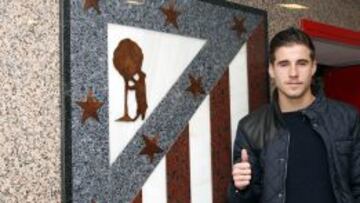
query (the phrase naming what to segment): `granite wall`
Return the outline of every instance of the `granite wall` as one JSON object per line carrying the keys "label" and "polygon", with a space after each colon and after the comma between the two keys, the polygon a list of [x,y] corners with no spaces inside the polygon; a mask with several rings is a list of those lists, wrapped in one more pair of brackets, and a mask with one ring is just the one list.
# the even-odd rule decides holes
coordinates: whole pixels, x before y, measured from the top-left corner
{"label": "granite wall", "polygon": [[[61,175],[60,164],[61,111],[60,94],[60,76],[61,72],[59,58],[59,0],[0,0],[0,7],[0,145],[0,202],[60,202]],[[234,0],[234,2],[268,10],[269,37],[273,36],[277,31],[291,25],[298,25],[299,19],[308,18],[325,23],[360,31],[360,0],[355,0],[305,0],[300,2],[310,7],[310,10],[292,11],[277,7],[274,3],[279,2],[274,0],[269,1],[257,0]]]}
{"label": "granite wall", "polygon": [[229,0],[233,2],[265,10],[268,12],[268,23],[269,39],[280,30],[284,29],[290,26],[299,27],[300,20],[304,18],[323,23],[358,31],[360,31],[360,0],[328,0],[324,1],[318,0],[306,0],[286,1],[289,2],[295,2],[308,7],[310,9],[300,10],[291,10],[275,5],[278,3],[287,2],[283,0]]}

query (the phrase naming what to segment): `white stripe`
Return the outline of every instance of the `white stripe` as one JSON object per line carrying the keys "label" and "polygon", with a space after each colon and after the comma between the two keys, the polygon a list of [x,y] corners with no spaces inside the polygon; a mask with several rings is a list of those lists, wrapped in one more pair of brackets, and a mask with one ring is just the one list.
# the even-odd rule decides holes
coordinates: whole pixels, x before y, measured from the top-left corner
{"label": "white stripe", "polygon": [[233,151],[234,138],[235,139],[238,121],[244,116],[248,114],[249,110],[249,101],[248,82],[247,59],[247,44],[244,44],[236,56],[230,64],[229,69],[230,69],[229,73],[230,87],[230,100],[231,120],[231,124],[232,146]]}
{"label": "white stripe", "polygon": [[164,157],[159,163],[155,169],[146,182],[142,189],[142,202],[145,203],[166,203],[167,201],[167,197],[166,170],[166,157]]}
{"label": "white stripe", "polygon": [[201,105],[197,110],[194,115],[191,119],[189,123],[189,127],[190,157],[191,189],[191,202],[194,203],[204,203],[202,202],[211,203],[212,201],[212,186],[211,153],[211,143],[210,112],[210,100],[208,95]]}

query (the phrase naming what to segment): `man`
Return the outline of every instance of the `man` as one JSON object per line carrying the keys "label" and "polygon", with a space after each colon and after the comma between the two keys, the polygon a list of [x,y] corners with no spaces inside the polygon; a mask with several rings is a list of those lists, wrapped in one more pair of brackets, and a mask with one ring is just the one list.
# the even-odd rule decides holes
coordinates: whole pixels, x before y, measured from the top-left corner
{"label": "man", "polygon": [[276,86],[271,103],[248,115],[240,120],[235,141],[233,154],[234,162],[232,173],[233,181],[229,188],[229,202],[250,203],[360,203],[360,122],[358,112],[351,106],[326,98],[320,90],[311,90],[312,77],[316,71],[315,49],[310,37],[300,30],[294,28],[290,28],[277,34],[270,43],[270,64],[268,70],[270,76]]}

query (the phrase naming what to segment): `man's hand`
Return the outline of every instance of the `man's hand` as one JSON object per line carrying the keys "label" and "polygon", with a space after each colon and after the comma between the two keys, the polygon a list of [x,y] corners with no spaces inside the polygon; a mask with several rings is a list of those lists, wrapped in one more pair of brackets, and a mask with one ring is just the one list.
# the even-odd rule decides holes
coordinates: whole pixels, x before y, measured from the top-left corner
{"label": "man's hand", "polygon": [[246,149],[242,149],[241,154],[241,162],[234,164],[233,167],[232,174],[235,186],[237,189],[242,190],[246,188],[250,183],[251,177],[251,167]]}

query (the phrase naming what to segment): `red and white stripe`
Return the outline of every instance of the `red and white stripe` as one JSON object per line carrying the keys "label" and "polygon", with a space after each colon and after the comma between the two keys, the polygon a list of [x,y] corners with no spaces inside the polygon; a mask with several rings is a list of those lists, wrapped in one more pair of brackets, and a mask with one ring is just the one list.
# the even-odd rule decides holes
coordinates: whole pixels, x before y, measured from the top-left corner
{"label": "red and white stripe", "polygon": [[[205,202],[209,203],[214,202],[218,202],[225,197],[223,191],[220,195],[217,190],[218,184],[223,181],[224,177],[216,177],[216,174],[224,174],[226,182],[230,178],[229,163],[232,143],[235,137],[236,129],[238,120],[248,113],[247,64],[246,45],[244,45],[229,67],[229,69],[224,75],[212,92],[206,97],[189,122],[188,126],[184,131],[179,139],[183,140],[188,138],[188,146],[180,145],[174,146],[170,153],[165,157],[162,160],[151,175],[142,189],[141,202],[138,198],[136,202],[150,203],[185,202],[201,203]],[[227,103],[227,107],[222,106],[217,113],[223,114],[223,109],[228,109],[227,114],[221,116],[229,118],[227,122],[219,125],[231,126],[227,134],[221,134],[222,129],[215,129],[211,127],[212,122],[219,122],[216,113],[216,105],[213,100],[218,100],[219,104]],[[167,164],[168,159],[172,159],[171,153],[181,152],[184,148],[189,151],[189,156],[185,157],[179,162],[175,161],[176,165]],[[225,149],[227,148],[229,161],[213,154],[214,148]],[[229,98],[221,98],[223,91],[222,86],[227,86],[229,93]],[[173,173],[167,171],[175,171],[181,169],[188,168],[191,170],[183,170]],[[224,190],[223,184],[219,189]],[[228,102],[223,102],[224,99],[228,99]],[[215,168],[213,164],[220,166]],[[175,179],[175,181],[169,181],[169,179]],[[186,154],[179,154],[179,156],[186,155]]]}

